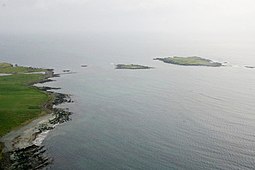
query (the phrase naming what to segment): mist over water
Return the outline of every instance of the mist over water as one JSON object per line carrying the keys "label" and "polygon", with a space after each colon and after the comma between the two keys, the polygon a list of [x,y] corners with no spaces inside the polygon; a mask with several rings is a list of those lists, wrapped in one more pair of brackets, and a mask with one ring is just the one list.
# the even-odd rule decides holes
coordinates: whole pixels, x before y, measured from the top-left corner
{"label": "mist over water", "polygon": [[110,63],[127,62],[140,63],[147,62],[151,64],[155,64],[155,62],[151,60],[156,57],[173,56],[199,56],[222,62],[227,62],[232,65],[236,65],[240,66],[247,65],[255,65],[255,51],[253,48],[254,44],[248,40],[244,41],[236,41],[226,40],[222,41],[213,39],[209,40],[197,37],[192,38],[179,36],[178,35],[149,33],[127,33],[122,34],[114,33],[83,34],[79,35],[75,34],[55,34],[57,35],[45,34],[5,35],[1,34],[0,48],[1,52],[0,56],[2,61],[6,61],[26,65],[36,64],[36,66],[51,67],[67,67],[79,65],[83,63],[99,65],[105,65]]}

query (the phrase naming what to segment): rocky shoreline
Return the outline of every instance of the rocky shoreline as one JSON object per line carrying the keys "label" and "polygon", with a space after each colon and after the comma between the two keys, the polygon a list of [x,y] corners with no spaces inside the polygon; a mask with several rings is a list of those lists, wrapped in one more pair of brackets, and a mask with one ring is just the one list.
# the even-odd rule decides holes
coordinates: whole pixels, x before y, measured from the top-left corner
{"label": "rocky shoreline", "polygon": [[[60,88],[54,88],[48,87],[42,86],[44,87],[36,87],[41,90],[53,96],[53,100],[45,104],[44,108],[49,111],[50,114],[48,114],[33,121],[27,125],[16,130],[12,131],[1,138],[0,141],[5,145],[4,150],[3,157],[0,163],[0,169],[34,169],[41,169],[52,163],[52,159],[46,155],[44,146],[42,146],[42,142],[46,135],[50,130],[54,129],[56,125],[63,123],[70,120],[70,115],[72,114],[67,108],[66,109],[54,107],[63,103],[69,103],[73,102],[71,99],[70,95],[48,91],[51,90],[55,90]],[[46,73],[46,78],[36,83],[44,83],[52,80],[48,78],[59,76],[53,73],[53,70],[49,70]]]}

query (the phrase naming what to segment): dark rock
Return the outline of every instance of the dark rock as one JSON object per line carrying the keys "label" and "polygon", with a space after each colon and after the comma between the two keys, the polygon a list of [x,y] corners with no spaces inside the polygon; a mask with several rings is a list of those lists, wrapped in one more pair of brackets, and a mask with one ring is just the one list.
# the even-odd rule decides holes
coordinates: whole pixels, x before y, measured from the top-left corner
{"label": "dark rock", "polygon": [[64,72],[70,72],[70,70],[68,69],[64,70],[62,71]]}
{"label": "dark rock", "polygon": [[41,87],[38,87],[39,89],[44,91],[53,90],[58,90],[62,88],[57,88],[45,86]]}
{"label": "dark rock", "polygon": [[245,66],[246,68],[250,68],[251,69],[255,68],[255,66]]}
{"label": "dark rock", "polygon": [[58,105],[66,102],[67,103],[71,103],[72,101],[69,95],[60,93],[54,93],[55,98],[53,102],[54,105]]}
{"label": "dark rock", "polygon": [[56,116],[52,119],[48,121],[52,124],[56,124],[61,123],[59,124],[66,122],[66,121],[70,121],[70,119],[71,121],[70,116],[72,113],[67,110],[62,109],[58,108],[54,108],[54,114]]}
{"label": "dark rock", "polygon": [[11,157],[11,169],[21,169],[19,170],[28,169],[40,169],[50,164],[52,161],[50,158],[49,159],[45,153],[45,151],[44,146],[40,146],[32,145],[31,146],[21,149],[16,150],[10,153],[11,154],[10,159]]}

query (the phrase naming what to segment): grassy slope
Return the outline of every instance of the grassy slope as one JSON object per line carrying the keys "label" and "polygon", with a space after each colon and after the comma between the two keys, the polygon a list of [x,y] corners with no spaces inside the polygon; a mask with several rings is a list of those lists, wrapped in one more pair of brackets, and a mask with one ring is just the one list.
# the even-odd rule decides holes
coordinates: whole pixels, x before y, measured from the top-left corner
{"label": "grassy slope", "polygon": [[42,106],[48,99],[48,95],[46,93],[42,92],[37,89],[33,87],[28,86],[28,84],[39,80],[43,78],[43,75],[36,74],[30,75],[20,74],[15,75],[7,76],[0,76],[0,112],[0,137],[14,128],[23,124],[27,121],[33,119],[41,114]]}
{"label": "grassy slope", "polygon": [[[33,83],[43,79],[45,75],[41,74],[21,74],[33,71],[31,72],[45,71],[42,69],[33,69],[26,67],[3,67],[2,68],[0,64],[0,73],[17,73],[12,75],[6,76],[0,76],[0,137],[12,130],[20,126],[45,113],[44,112],[43,105],[52,98],[46,93],[45,93],[34,87],[30,86]],[[1,157],[1,151],[2,147],[0,145],[0,159]]]}
{"label": "grassy slope", "polygon": [[12,65],[13,64],[5,63],[0,63],[0,67],[11,67]]}
{"label": "grassy slope", "polygon": [[39,68],[26,67],[20,66],[14,67],[11,65],[7,66],[7,63],[0,63],[0,73],[13,74],[20,73],[18,74],[23,73],[39,72],[43,72],[47,70]]}

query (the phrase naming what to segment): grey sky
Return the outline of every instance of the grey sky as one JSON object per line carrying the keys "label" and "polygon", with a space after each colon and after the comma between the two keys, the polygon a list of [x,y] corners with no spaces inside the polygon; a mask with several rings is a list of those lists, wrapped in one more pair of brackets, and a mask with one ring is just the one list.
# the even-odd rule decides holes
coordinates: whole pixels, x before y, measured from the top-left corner
{"label": "grey sky", "polygon": [[0,33],[6,33],[11,32],[19,33],[28,32],[64,33],[111,32],[163,32],[169,34],[177,34],[185,36],[191,34],[203,36],[203,35],[232,37],[233,36],[250,38],[255,36],[255,0],[0,0]]}

